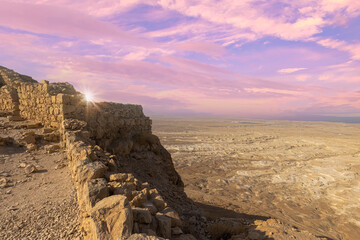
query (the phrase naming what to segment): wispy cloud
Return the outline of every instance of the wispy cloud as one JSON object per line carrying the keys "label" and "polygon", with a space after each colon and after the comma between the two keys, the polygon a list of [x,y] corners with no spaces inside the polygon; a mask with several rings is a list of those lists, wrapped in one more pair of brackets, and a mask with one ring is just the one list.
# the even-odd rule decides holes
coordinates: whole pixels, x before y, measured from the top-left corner
{"label": "wispy cloud", "polygon": [[279,73],[292,73],[303,70],[308,69],[306,68],[286,68],[278,70]]}
{"label": "wispy cloud", "polygon": [[329,48],[336,49],[347,52],[350,54],[352,60],[360,60],[360,41],[357,42],[359,43],[349,43],[345,41],[328,38],[324,38],[326,39],[317,39],[316,42],[322,46]]}

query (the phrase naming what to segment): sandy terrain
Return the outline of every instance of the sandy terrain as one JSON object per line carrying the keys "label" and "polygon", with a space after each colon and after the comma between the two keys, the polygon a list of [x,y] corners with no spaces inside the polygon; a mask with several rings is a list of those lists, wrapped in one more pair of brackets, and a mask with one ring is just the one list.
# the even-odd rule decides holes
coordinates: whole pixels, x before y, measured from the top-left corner
{"label": "sandy terrain", "polygon": [[[14,122],[7,122],[5,118],[0,118],[0,138],[12,137],[14,141],[0,147],[0,239],[76,239],[80,237],[80,232],[78,228],[78,212],[76,198],[76,194],[69,175],[64,152],[57,151],[53,153],[49,153],[45,150],[47,146],[51,146],[55,144],[38,139],[34,145],[38,147],[38,150],[27,151],[26,143],[22,141],[24,134],[32,131],[36,133],[37,138],[44,136],[42,128],[31,129],[27,129],[28,121]],[[33,166],[37,169],[31,173],[26,171],[32,171],[28,166]]]}
{"label": "sandy terrain", "polygon": [[232,210],[241,213],[275,217],[302,230],[306,230],[318,236],[322,236],[332,239],[359,239],[360,233],[360,124],[312,122],[268,121],[242,120],[236,121],[226,120],[192,119],[175,119],[153,118],[153,128],[154,134],[160,137],[162,143],[172,155],[174,163],[186,186],[185,190],[189,197],[198,202]]}

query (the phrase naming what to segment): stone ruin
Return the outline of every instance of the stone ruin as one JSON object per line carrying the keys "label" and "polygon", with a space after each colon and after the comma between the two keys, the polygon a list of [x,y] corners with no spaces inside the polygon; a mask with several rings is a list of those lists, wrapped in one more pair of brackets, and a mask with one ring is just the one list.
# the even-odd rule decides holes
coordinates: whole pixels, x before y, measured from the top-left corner
{"label": "stone ruin", "polygon": [[143,114],[142,107],[138,105],[121,104],[105,102],[97,103],[87,102],[83,94],[75,90],[73,86],[67,83],[50,83],[46,81],[37,82],[30,77],[19,74],[4,67],[0,67],[0,113],[11,121],[33,120],[45,127],[57,131],[60,136],[60,145],[67,153],[68,163],[74,184],[77,190],[78,202],[81,213],[81,230],[85,239],[195,239],[192,235],[184,233],[184,225],[181,217],[184,209],[189,202],[184,192],[183,182],[174,168],[171,156],[161,144],[158,138],[151,131],[151,120]]}

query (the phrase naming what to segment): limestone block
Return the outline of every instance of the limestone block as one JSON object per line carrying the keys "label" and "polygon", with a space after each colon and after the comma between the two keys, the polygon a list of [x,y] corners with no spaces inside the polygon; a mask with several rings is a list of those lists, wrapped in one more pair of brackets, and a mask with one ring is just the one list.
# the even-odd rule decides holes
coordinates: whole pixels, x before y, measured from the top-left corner
{"label": "limestone block", "polygon": [[134,221],[139,222],[137,223],[142,223],[147,224],[151,223],[152,219],[151,213],[147,209],[141,208],[140,208],[134,207],[136,208],[132,208],[133,215]]}
{"label": "limestone block", "polygon": [[160,210],[163,210],[167,205],[162,197],[158,192],[156,189],[151,189],[150,192],[149,192],[152,203]]}
{"label": "limestone block", "polygon": [[10,121],[24,121],[24,119],[22,117],[18,116],[7,116],[7,119]]}
{"label": "limestone block", "polygon": [[60,138],[60,134],[57,132],[53,132],[51,133],[45,134],[43,137],[44,140],[50,142],[59,142]]}
{"label": "limestone block", "polygon": [[135,207],[141,207],[143,203],[145,203],[147,200],[147,195],[142,191],[135,191],[132,193],[134,197],[133,198],[131,201],[131,205]]}
{"label": "limestone block", "polygon": [[156,216],[155,216],[158,222],[158,227],[157,232],[159,236],[166,238],[171,238],[171,219],[163,214],[157,213]]}
{"label": "limestone block", "polygon": [[87,182],[84,184],[84,188],[82,194],[81,198],[85,203],[88,212],[90,212],[90,209],[95,206],[96,203],[105,198],[109,196],[109,189],[107,185],[107,181],[103,178],[98,178],[96,179],[91,179]]}
{"label": "limestone block", "polygon": [[109,197],[105,198],[98,202],[92,210],[90,216],[92,221],[91,226],[91,231],[89,239],[127,239],[131,235],[133,227],[133,216],[131,208],[127,199],[125,196],[118,195],[114,195]]}
{"label": "limestone block", "polygon": [[163,214],[171,219],[171,223],[172,227],[181,227],[182,225],[182,224],[181,220],[177,212],[171,208],[170,207],[166,207],[163,211],[160,212],[163,213]]}
{"label": "limestone block", "polygon": [[154,215],[156,214],[158,210],[154,204],[150,201],[147,201],[143,203],[142,206],[144,208],[150,211],[151,214]]}
{"label": "limestone block", "polygon": [[51,133],[55,130],[54,129],[48,128],[43,128],[43,132],[44,134]]}
{"label": "limestone block", "polygon": [[107,168],[104,164],[98,161],[94,161],[96,162],[91,162],[84,165],[75,165],[73,171],[75,172],[74,176],[74,180],[80,184],[85,182],[91,179],[100,178],[102,178]]}
{"label": "limestone block", "polygon": [[63,102],[64,94],[57,94],[56,98],[56,102],[62,104]]}
{"label": "limestone block", "polygon": [[127,180],[128,176],[128,174],[126,173],[115,173],[117,174],[112,174],[109,176],[109,180],[111,181],[124,182]]}
{"label": "limestone block", "polygon": [[39,122],[35,122],[37,123],[30,123],[26,125],[27,129],[36,129],[42,127],[42,124]]}
{"label": "limestone block", "polygon": [[130,173],[117,173],[115,174],[110,174],[109,179],[110,181],[125,182],[133,182],[135,181],[135,177]]}
{"label": "limestone block", "polygon": [[113,193],[117,195],[124,195],[129,198],[132,198],[133,196],[132,194],[135,189],[136,189],[136,185],[134,183],[130,183],[124,182],[126,183],[113,182],[109,182],[109,186],[110,186]]}
{"label": "limestone block", "polygon": [[58,122],[52,121],[50,124],[51,127],[58,128],[60,127],[60,124]]}

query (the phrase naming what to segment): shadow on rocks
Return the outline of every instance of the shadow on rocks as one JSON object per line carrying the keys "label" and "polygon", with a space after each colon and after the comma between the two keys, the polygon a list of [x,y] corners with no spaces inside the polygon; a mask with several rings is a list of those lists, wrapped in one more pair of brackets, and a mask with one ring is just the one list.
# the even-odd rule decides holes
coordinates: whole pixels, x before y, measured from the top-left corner
{"label": "shadow on rocks", "polygon": [[241,213],[215,206],[196,202],[195,204],[198,210],[198,211],[189,212],[184,214],[184,229],[195,236],[199,239],[223,240],[230,239],[234,240],[247,239],[272,239],[274,238],[267,237],[264,232],[255,229],[254,225],[253,225],[256,220],[260,220],[265,221],[270,218],[263,216]]}

